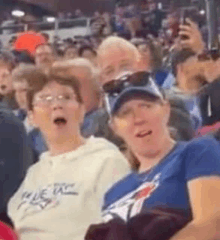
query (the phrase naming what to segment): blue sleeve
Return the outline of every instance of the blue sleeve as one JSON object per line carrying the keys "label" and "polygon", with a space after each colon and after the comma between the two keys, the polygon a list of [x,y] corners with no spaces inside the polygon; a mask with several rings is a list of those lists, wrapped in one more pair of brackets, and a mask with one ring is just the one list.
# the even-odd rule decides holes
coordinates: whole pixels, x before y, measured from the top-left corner
{"label": "blue sleeve", "polygon": [[218,142],[213,138],[211,137],[207,137],[209,138],[202,138],[194,140],[190,143],[189,144],[186,150],[186,154],[184,157],[185,169],[185,173],[186,181],[189,181],[193,179],[205,176],[212,176],[216,175],[220,176],[220,146]]}

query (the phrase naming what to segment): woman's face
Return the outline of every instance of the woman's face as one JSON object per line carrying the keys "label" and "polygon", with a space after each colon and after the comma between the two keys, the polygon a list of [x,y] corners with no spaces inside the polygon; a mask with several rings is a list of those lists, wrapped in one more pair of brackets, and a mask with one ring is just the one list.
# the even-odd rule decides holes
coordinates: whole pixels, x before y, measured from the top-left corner
{"label": "woman's face", "polygon": [[61,85],[55,82],[49,82],[40,92],[36,93],[33,99],[33,109],[30,113],[30,117],[36,127],[39,127],[42,132],[47,140],[48,144],[52,141],[70,141],[74,139],[78,135],[80,131],[80,126],[83,121],[84,115],[84,105],[79,103],[76,98],[76,95],[74,90],[71,86]]}
{"label": "woman's face", "polygon": [[151,101],[143,99],[137,99],[135,100],[131,100],[124,103],[112,119],[111,125],[116,134],[123,138],[133,152],[141,155],[154,150],[160,140],[164,136],[165,130],[166,132],[170,113],[170,105],[166,102],[162,103],[158,101]]}

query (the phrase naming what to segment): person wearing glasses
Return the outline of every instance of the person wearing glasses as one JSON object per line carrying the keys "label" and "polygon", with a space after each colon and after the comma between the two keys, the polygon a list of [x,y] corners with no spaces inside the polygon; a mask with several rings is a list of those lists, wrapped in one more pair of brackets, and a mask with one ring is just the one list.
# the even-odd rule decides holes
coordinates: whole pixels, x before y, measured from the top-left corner
{"label": "person wearing glasses", "polygon": [[131,173],[114,185],[105,195],[103,210],[103,220],[108,221],[119,217],[125,221],[147,210],[159,207],[167,209],[183,210],[192,221],[180,231],[171,238],[172,240],[193,239],[214,239],[220,232],[219,220],[220,218],[220,205],[219,201],[220,193],[220,154],[219,143],[211,137],[197,139],[186,142],[182,141],[176,141],[171,137],[168,125],[170,113],[170,105],[164,95],[150,77],[148,73],[141,72],[130,75],[124,76],[118,81],[113,81],[104,86],[106,104],[110,118],[110,125],[116,134],[123,138],[127,145],[139,162],[139,166],[138,170]]}
{"label": "person wearing glasses", "polygon": [[120,179],[130,171],[127,161],[114,145],[103,139],[92,137],[84,139],[80,132],[81,123],[83,123],[85,107],[80,92],[80,86],[77,79],[73,77],[67,78],[50,74],[48,75],[44,74],[39,80],[27,93],[29,116],[35,126],[41,130],[46,141],[49,150],[40,156],[40,160],[29,169],[25,179],[19,189],[10,200],[8,206],[8,213],[13,222],[21,240],[31,239],[52,240],[57,239],[74,240],[82,240],[90,223],[96,223],[101,221],[101,207],[104,194],[111,185]]}

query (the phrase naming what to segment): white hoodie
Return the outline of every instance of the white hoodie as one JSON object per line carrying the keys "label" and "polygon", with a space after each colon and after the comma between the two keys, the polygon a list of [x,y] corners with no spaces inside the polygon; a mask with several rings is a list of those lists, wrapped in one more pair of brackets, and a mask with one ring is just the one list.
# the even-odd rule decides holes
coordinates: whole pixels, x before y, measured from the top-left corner
{"label": "white hoodie", "polygon": [[101,222],[101,212],[102,200],[105,192],[117,181],[127,174],[130,169],[127,161],[119,151],[116,146],[104,139],[91,137],[87,140],[86,144],[71,152],[52,157],[48,151],[42,154],[39,162],[34,165],[29,169],[26,177],[19,189],[10,200],[8,206],[8,213],[15,225],[16,229],[20,235],[20,240],[83,240],[86,232],[90,224]]}

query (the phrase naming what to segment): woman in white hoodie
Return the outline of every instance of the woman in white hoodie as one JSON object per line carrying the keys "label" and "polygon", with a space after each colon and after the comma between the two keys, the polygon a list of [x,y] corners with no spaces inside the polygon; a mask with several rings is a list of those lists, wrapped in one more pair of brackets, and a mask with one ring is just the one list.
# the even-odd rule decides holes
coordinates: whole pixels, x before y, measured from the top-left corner
{"label": "woman in white hoodie", "polygon": [[30,168],[24,181],[18,190],[10,200],[8,206],[8,213],[14,223],[21,240],[74,240],[83,240],[88,227],[92,223],[96,223],[101,221],[101,208],[103,195],[110,186],[129,172],[129,168],[128,163],[115,146],[106,140],[92,137],[88,139],[84,139],[80,133],[80,127],[84,117],[84,106],[82,98],[80,94],[80,87],[78,81],[74,78],[66,78],[60,77],[50,74],[39,80],[38,84],[28,92],[29,115],[35,126],[40,128],[47,142],[49,151],[42,154],[39,162],[34,165]]}

